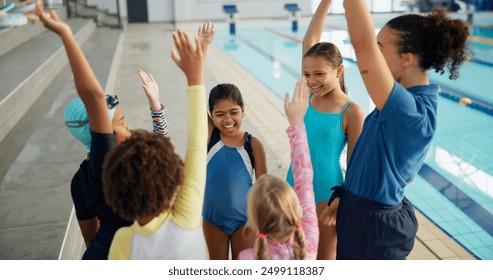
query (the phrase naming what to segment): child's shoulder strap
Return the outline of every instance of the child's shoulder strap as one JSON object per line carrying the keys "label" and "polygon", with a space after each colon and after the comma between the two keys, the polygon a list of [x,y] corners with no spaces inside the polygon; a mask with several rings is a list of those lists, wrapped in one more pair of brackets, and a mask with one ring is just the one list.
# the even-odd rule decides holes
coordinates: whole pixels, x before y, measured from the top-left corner
{"label": "child's shoulder strap", "polygon": [[207,149],[207,152],[209,152],[212,147],[218,142],[221,140],[220,136],[220,132],[218,128],[216,127],[214,127],[210,137]]}
{"label": "child's shoulder strap", "polygon": [[341,112],[341,114],[345,114],[344,113],[352,102],[353,101],[350,101],[347,103],[346,104],[343,108]]}
{"label": "child's shoulder strap", "polygon": [[247,152],[250,159],[253,170],[255,168],[254,163],[253,151],[252,144],[252,135],[247,132],[245,132],[245,141],[244,148]]}

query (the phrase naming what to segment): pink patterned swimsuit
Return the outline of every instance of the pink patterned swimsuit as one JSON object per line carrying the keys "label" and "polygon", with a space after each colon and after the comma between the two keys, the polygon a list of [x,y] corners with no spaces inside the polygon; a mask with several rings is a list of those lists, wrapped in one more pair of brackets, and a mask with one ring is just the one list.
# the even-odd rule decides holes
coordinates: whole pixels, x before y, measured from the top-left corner
{"label": "pink patterned swimsuit", "polygon": [[[302,225],[305,235],[305,241],[307,252],[307,259],[316,260],[319,239],[318,218],[316,212],[316,207],[313,189],[313,173],[308,144],[306,131],[304,123],[294,126],[289,127],[286,131],[290,140],[291,154],[295,184],[294,190],[298,197],[303,210]],[[274,260],[290,260],[294,259],[293,241],[293,236],[291,236],[288,242],[281,243],[268,240],[269,248],[269,259]],[[242,251],[239,255],[239,259],[248,260],[254,260],[258,258],[254,248],[250,248]]]}

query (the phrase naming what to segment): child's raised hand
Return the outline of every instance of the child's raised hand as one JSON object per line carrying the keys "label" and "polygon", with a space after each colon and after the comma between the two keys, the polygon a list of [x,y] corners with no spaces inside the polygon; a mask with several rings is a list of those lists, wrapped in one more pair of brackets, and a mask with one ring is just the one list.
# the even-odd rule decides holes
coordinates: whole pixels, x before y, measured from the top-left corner
{"label": "child's raised hand", "polygon": [[200,25],[198,30],[197,37],[202,46],[204,52],[206,50],[209,44],[213,41],[215,34],[214,25],[212,22],[208,21],[209,22],[205,22],[201,25]]}
{"label": "child's raised hand", "polygon": [[298,81],[295,88],[293,97],[290,103],[289,93],[286,92],[284,106],[286,115],[291,126],[293,126],[302,123],[306,112],[308,107],[308,100],[310,91],[308,86],[304,77]]}
{"label": "child's raised hand", "polygon": [[148,74],[142,70],[139,70],[139,76],[142,82],[142,86],[143,88],[149,103],[150,108],[155,112],[159,111],[161,108],[159,92],[159,89],[157,84],[155,80],[152,75]]}
{"label": "child's raised hand", "polygon": [[50,10],[49,14],[44,11],[42,0],[36,0],[35,2],[36,10],[35,8],[35,13],[46,28],[60,35],[63,33],[67,32],[71,32],[71,28],[65,23],[61,21],[58,15],[55,10]]}
{"label": "child's raised hand", "polygon": [[172,58],[180,69],[184,72],[187,78],[189,86],[194,85],[203,85],[204,74],[205,58],[202,48],[201,44],[197,37],[195,40],[196,48],[194,48],[188,36],[183,30],[177,29],[177,31],[173,32],[173,38],[178,54],[173,49],[171,54]]}

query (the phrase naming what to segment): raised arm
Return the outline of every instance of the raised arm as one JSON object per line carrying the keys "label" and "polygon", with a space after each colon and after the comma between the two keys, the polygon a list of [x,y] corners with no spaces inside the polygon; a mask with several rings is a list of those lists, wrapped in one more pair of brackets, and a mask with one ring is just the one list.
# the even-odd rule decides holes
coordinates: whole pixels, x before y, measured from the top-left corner
{"label": "raised arm", "polygon": [[308,107],[308,99],[310,91],[304,79],[298,81],[292,101],[289,103],[289,95],[286,93],[285,102],[285,112],[291,126],[287,130],[291,148],[291,160],[293,164],[293,175],[295,184],[294,189],[298,197],[303,210],[302,227],[305,234],[305,243],[309,254],[316,254],[318,249],[319,235],[318,222],[313,187],[313,172],[308,143],[305,125],[303,119]]}
{"label": "raised arm", "polygon": [[214,39],[215,33],[214,25],[212,22],[208,21],[203,23],[200,25],[198,30],[197,37],[202,47],[202,50],[204,54],[206,54],[209,46],[211,44]]}
{"label": "raised arm", "polygon": [[74,37],[71,28],[65,23],[60,20],[56,12],[51,10],[48,15],[44,10],[42,0],[36,0],[36,14],[45,27],[58,35],[61,39],[64,45],[73,74],[76,89],[86,108],[88,115],[90,126],[92,131],[100,133],[112,133],[113,131],[107,107],[104,90],[97,79],[85,56]]}
{"label": "raised arm", "polygon": [[173,33],[173,38],[178,54],[172,50],[172,58],[179,67],[186,75],[188,83],[188,142],[185,161],[184,180],[175,203],[175,207],[173,211],[175,222],[186,228],[196,228],[201,226],[202,219],[201,216],[202,209],[206,175],[206,151],[207,129],[207,117],[205,99],[204,75],[205,59],[201,45],[197,37],[195,40],[196,48],[193,47],[186,33],[180,30]]}
{"label": "raised arm", "polygon": [[[204,55],[206,55],[209,45],[213,42],[215,34],[214,24],[212,22],[208,21],[201,24],[198,29],[197,36],[198,39],[202,47],[202,48]],[[208,136],[209,138],[215,126],[211,118],[208,113]]]}
{"label": "raised arm", "polygon": [[204,80],[205,57],[201,43],[198,38],[195,38],[195,43],[196,47],[194,48],[188,36],[184,31],[177,29],[177,31],[173,32],[173,39],[178,53],[173,49],[171,54],[172,58],[180,69],[185,73],[189,87],[197,85],[203,86]]}
{"label": "raised arm", "polygon": [[168,136],[168,129],[164,106],[160,103],[160,99],[159,88],[153,76],[149,74],[142,70],[139,70],[139,76],[142,82],[142,86],[148,100],[153,124],[153,132],[159,133],[164,136]]}
{"label": "raised arm", "polygon": [[311,20],[307,30],[303,39],[302,49],[302,57],[306,53],[308,49],[320,41],[328,11],[330,7],[332,0],[322,0],[319,5]]}
{"label": "raised arm", "polygon": [[349,162],[351,156],[357,141],[361,133],[365,118],[365,114],[363,110],[358,104],[352,103],[349,107],[345,113],[345,117],[347,120],[346,132],[347,138],[347,146],[346,163],[346,167]]}
{"label": "raised arm", "polygon": [[138,74],[142,82],[142,86],[148,100],[150,108],[153,111],[159,111],[161,108],[159,89],[159,88],[154,78],[151,74],[149,74],[142,70],[139,70]]}
{"label": "raised arm", "polygon": [[390,55],[398,55],[395,50],[390,49],[391,45],[387,43],[377,42],[375,34],[375,28],[368,9],[364,0],[345,0],[344,5],[350,39],[355,51],[358,66],[369,95],[379,111],[381,111],[389,97],[394,85],[394,79],[382,53],[387,53]]}

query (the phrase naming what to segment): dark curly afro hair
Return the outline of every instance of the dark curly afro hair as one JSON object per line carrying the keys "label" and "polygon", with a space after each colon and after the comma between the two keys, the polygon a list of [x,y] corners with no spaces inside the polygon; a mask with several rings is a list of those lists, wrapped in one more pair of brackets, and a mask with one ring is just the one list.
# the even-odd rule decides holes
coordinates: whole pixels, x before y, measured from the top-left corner
{"label": "dark curly afro hair", "polygon": [[103,189],[106,202],[118,215],[127,220],[134,220],[140,217],[155,216],[169,207],[183,181],[183,174],[184,164],[180,157],[174,152],[174,147],[168,138],[156,133],[139,130],[135,130],[129,139],[116,147],[107,154],[103,166]]}

